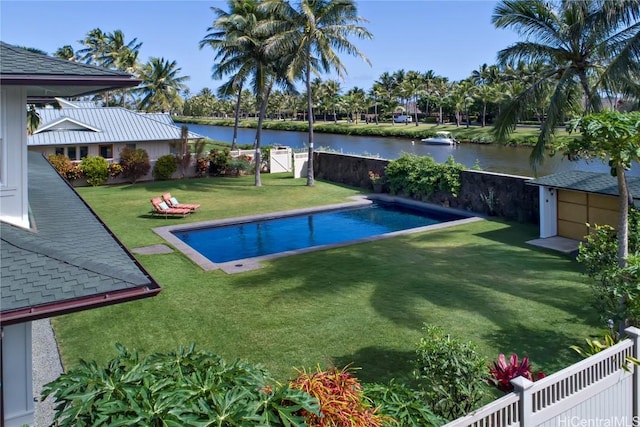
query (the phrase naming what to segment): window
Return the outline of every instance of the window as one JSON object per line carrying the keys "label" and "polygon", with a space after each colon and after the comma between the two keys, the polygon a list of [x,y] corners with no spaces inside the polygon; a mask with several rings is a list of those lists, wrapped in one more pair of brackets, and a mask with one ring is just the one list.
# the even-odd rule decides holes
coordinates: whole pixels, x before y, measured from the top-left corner
{"label": "window", "polygon": [[79,147],[79,151],[80,155],[79,156],[80,160],[84,158],[88,157],[88,146],[81,146]]}
{"label": "window", "polygon": [[111,144],[107,145],[100,145],[99,148],[99,155],[105,159],[109,159],[113,158],[113,146],[114,145]]}
{"label": "window", "polygon": [[135,150],[136,148],[136,144],[134,143],[130,143],[126,144],[126,146],[128,149]]}
{"label": "window", "polygon": [[79,160],[77,157],[77,153],[76,148],[75,146],[71,146],[67,148],[67,154],[70,160]]}
{"label": "window", "polygon": [[55,147],[55,155],[64,155],[64,147]]}

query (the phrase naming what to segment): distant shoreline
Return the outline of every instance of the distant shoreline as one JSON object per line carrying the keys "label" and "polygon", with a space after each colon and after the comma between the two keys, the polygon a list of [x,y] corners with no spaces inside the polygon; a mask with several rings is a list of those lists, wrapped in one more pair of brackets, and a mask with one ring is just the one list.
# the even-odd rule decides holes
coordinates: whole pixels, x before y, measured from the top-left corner
{"label": "distant shoreline", "polygon": [[[459,126],[449,123],[441,125],[420,123],[417,127],[414,123],[403,124],[384,122],[367,124],[363,122],[349,123],[343,120],[338,122],[319,120],[314,124],[314,132],[360,136],[396,137],[400,138],[419,139],[431,137],[438,131],[450,131],[461,143],[498,144],[491,133],[492,126],[482,126],[475,124],[470,124],[468,129],[466,123]],[[505,144],[509,146],[532,146],[536,144],[539,133],[538,127],[525,125],[517,128],[509,137]],[[304,132],[308,132],[308,123],[302,121],[264,120],[263,129]],[[179,116],[174,116],[173,120],[177,123],[233,127],[234,119],[225,119]],[[257,128],[257,119],[240,119],[239,128]],[[574,138],[565,131],[561,130],[555,138]]]}

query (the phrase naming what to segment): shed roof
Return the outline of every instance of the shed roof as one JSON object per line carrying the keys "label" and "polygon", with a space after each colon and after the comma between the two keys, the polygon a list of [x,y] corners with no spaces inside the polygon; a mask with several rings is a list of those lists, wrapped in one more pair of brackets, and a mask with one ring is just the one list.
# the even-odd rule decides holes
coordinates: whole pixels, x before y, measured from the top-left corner
{"label": "shed roof", "polygon": [[[527,181],[528,184],[542,186],[600,194],[618,196],[618,189],[617,178],[605,173],[590,172],[574,170],[572,171],[566,171]],[[635,199],[640,199],[640,177],[632,176],[627,176],[627,182],[631,193]]]}
{"label": "shed roof", "polygon": [[106,90],[118,88],[136,87],[141,81],[133,78],[130,74],[119,71],[105,69],[32,52],[0,41],[0,85],[23,86],[27,88],[27,98],[50,98],[58,96],[65,96],[74,97]]}
{"label": "shed roof", "polygon": [[[47,108],[37,109],[41,119],[39,128],[28,138],[28,146],[38,146],[76,144],[114,143],[122,143],[156,141],[173,141],[181,139],[181,128],[173,124],[172,120],[153,114],[138,113],[119,107],[106,107],[102,108],[67,108],[59,109]],[[201,139],[205,137],[189,131],[189,139]]]}
{"label": "shed roof", "polygon": [[4,325],[23,322],[36,319],[156,295],[161,288],[76,193],[39,153],[29,152],[28,157],[29,198],[33,229],[26,230],[0,221],[0,251],[1,257],[0,274],[0,323]]}

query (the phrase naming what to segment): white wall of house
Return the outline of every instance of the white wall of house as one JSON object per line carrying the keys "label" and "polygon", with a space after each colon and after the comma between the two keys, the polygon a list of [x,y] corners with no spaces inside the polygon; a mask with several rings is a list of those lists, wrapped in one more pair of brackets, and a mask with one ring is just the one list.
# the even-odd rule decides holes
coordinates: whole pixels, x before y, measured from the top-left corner
{"label": "white wall of house", "polygon": [[87,147],[88,156],[94,157],[100,155],[100,146],[107,145],[112,145],[112,157],[107,159],[118,163],[121,151],[130,145],[146,150],[151,161],[154,161],[160,157],[171,153],[170,145],[168,141],[138,141],[130,143],[116,143],[112,144],[104,143],[99,144],[95,143],[89,144],[68,144],[37,146],[29,146],[29,150],[39,152],[47,156],[55,154],[57,148],[64,148],[64,154],[71,158],[69,148],[75,149],[76,156],[80,156],[81,147]]}
{"label": "white wall of house", "polygon": [[2,383],[4,398],[4,427],[16,427],[32,424],[34,415],[34,402],[32,384],[32,356],[31,347],[32,337],[31,322],[2,327],[2,368],[3,374]]}
{"label": "white wall of house", "polygon": [[27,146],[26,123],[26,108],[27,102],[26,91],[23,87],[9,86],[4,85],[0,90],[0,217],[3,221],[24,228],[29,228],[27,185]]}

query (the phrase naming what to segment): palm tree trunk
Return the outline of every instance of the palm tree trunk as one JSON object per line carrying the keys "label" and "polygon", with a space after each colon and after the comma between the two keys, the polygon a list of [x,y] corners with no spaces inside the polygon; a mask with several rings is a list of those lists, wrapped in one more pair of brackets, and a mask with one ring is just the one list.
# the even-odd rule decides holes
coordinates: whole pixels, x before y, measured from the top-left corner
{"label": "palm tree trunk", "polygon": [[482,125],[482,127],[485,127],[486,125],[486,108],[487,106],[486,101],[483,105]]}
{"label": "palm tree trunk", "polygon": [[[313,160],[314,146],[314,142],[312,114],[311,78],[310,64],[307,60],[305,75],[306,74],[307,105],[308,113],[309,111],[308,120],[308,150],[307,173],[307,186],[314,186]],[[307,53],[307,58],[311,57],[310,50]]]}
{"label": "palm tree trunk", "polygon": [[255,142],[255,153],[254,157],[255,167],[255,180],[254,182],[256,187],[261,187],[261,177],[260,173],[261,165],[261,138],[262,124],[266,113],[268,100],[273,84],[272,80],[265,89],[265,94],[264,92],[263,97],[260,101],[260,107],[257,126]]}
{"label": "palm tree trunk", "polygon": [[237,139],[239,119],[240,106],[241,100],[241,96],[243,83],[241,80],[238,92],[235,108],[234,121],[234,126],[233,133],[231,150],[235,150],[237,147]]}
{"label": "palm tree trunk", "polygon": [[[628,250],[628,219],[629,205],[628,189],[624,169],[619,163],[616,167],[617,180],[618,186],[619,212],[618,235],[618,264],[621,269],[627,266]],[[619,304],[620,313],[624,313],[626,302],[626,294],[620,295]],[[620,337],[624,335],[624,330],[627,326],[627,319],[621,319],[619,326]]]}

